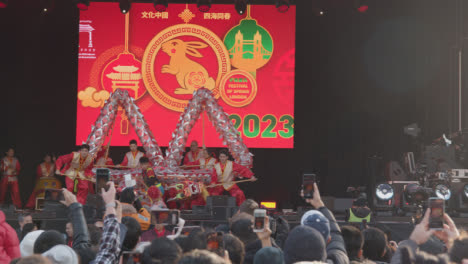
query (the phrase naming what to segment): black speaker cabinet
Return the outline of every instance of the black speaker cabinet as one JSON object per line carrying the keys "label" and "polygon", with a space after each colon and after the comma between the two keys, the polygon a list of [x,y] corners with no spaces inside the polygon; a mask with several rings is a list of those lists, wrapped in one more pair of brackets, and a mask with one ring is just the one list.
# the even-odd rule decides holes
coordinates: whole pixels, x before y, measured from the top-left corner
{"label": "black speaker cabinet", "polygon": [[209,208],[217,206],[221,206],[234,207],[236,206],[236,201],[235,197],[223,195],[221,196],[208,196],[206,206]]}

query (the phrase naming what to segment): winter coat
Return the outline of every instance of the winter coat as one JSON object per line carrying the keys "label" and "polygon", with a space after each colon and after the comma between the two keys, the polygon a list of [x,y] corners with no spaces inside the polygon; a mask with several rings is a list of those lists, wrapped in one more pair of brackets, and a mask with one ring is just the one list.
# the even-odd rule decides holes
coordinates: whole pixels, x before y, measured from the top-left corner
{"label": "winter coat", "polygon": [[0,264],[4,264],[10,263],[11,260],[21,257],[19,245],[19,240],[15,230],[5,221],[5,214],[0,210]]}

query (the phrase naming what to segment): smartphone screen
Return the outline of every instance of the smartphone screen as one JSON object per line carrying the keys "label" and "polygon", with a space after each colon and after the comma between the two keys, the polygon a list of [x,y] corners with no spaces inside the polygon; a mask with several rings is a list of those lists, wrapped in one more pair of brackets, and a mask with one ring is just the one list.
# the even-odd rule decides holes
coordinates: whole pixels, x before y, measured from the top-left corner
{"label": "smartphone screen", "polygon": [[177,210],[153,210],[152,213],[154,221],[154,224],[169,225],[177,225],[178,223],[180,212]]}
{"label": "smartphone screen", "polygon": [[223,233],[221,232],[214,232],[207,235],[207,250],[208,250],[217,254],[221,256],[224,256],[224,246]]}
{"label": "smartphone screen", "polygon": [[263,232],[265,228],[265,218],[267,217],[266,214],[266,210],[264,209],[255,209],[254,212],[254,232]]}
{"label": "smartphone screen", "polygon": [[58,202],[66,200],[64,198],[64,197],[63,193],[61,189],[45,189],[44,200],[47,201],[51,201]]}
{"label": "smartphone screen", "polygon": [[108,191],[109,187],[107,184],[107,183],[110,179],[110,170],[106,168],[98,168],[96,171],[96,191],[97,193],[101,193],[103,187],[106,190],[104,191]]}
{"label": "smartphone screen", "polygon": [[141,258],[141,252],[133,251],[123,251],[122,254],[123,257],[129,259],[133,259],[133,263],[139,263]]}
{"label": "smartphone screen", "polygon": [[429,223],[429,228],[432,229],[443,229],[444,209],[445,202],[443,199],[437,198],[430,198],[429,201],[430,214]]}
{"label": "smartphone screen", "polygon": [[303,174],[303,190],[304,198],[309,199],[313,198],[314,190],[314,184],[316,181],[316,175],[314,174]]}

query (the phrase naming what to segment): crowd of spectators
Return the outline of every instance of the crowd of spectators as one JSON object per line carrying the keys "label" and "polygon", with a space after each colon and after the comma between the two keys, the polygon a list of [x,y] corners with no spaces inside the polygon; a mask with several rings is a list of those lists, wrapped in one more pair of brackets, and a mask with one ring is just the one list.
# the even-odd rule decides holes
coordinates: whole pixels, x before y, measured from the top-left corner
{"label": "crowd of spectators", "polygon": [[[291,229],[288,221],[279,216],[265,217],[265,229],[261,232],[254,232],[254,211],[260,207],[255,201],[248,199],[240,206],[237,214],[232,217],[227,225],[220,225],[213,229],[194,228],[188,233],[174,235],[163,225],[151,219],[151,215],[138,201],[131,191],[120,196],[120,201],[116,200],[116,189],[110,182],[108,191],[103,190],[101,195],[105,205],[103,221],[90,224],[86,222],[83,207],[72,193],[64,189],[64,205],[68,207],[69,217],[65,234],[52,230],[38,230],[30,215],[20,215],[19,220],[20,228],[15,230],[5,222],[5,215],[0,210],[0,264],[5,263],[99,264],[104,263],[145,264],[262,264],[323,263],[345,264],[350,263],[388,263],[392,264],[433,263],[468,263],[468,236],[460,232],[450,217],[445,213],[443,230],[429,229],[429,221],[430,209],[426,210],[423,218],[414,228],[408,239],[399,242],[389,241],[385,233],[374,227],[359,228],[354,225],[339,226],[333,214],[324,204],[316,184],[313,198],[305,201],[316,209],[305,212],[298,225]],[[274,228],[270,228],[270,222],[274,222]]]}

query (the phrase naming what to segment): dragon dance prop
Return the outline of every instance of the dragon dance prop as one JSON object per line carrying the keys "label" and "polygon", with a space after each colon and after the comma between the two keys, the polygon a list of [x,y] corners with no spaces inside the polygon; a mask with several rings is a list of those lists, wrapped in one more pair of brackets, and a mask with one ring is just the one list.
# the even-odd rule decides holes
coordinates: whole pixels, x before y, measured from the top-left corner
{"label": "dragon dance prop", "polygon": [[[124,109],[130,122],[133,126],[158,179],[166,189],[182,190],[189,197],[200,191],[202,185],[210,185],[212,170],[200,169],[183,169],[178,166],[181,162],[189,134],[202,112],[206,111],[207,115],[237,163],[247,167],[252,167],[253,156],[248,150],[241,137],[228,116],[208,89],[201,88],[196,91],[181,115],[164,158],[161,150],[139,108],[127,91],[116,89],[105,103],[86,142],[90,147],[90,154],[95,157],[100,146],[104,143],[105,139],[115,120],[119,105]],[[122,184],[125,174],[131,174],[134,179],[144,184],[141,170],[135,169],[118,170],[110,169],[113,181],[118,185]],[[138,185],[138,189],[142,199],[149,202],[151,200],[146,193],[148,186]]]}

